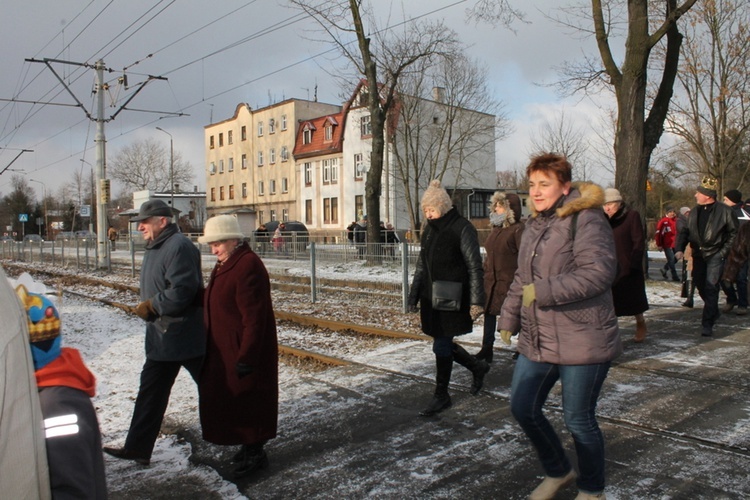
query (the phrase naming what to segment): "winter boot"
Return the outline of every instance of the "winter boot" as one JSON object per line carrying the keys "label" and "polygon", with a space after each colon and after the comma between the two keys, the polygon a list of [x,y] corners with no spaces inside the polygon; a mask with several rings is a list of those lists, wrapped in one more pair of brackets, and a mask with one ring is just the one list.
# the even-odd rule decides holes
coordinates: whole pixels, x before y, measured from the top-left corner
{"label": "winter boot", "polygon": [[694,296],[696,285],[695,287],[695,282],[693,280],[689,280],[689,291],[688,296],[686,300],[682,305],[683,307],[692,308],[693,308],[694,304]]}
{"label": "winter boot", "polygon": [[241,456],[237,466],[233,472],[233,477],[237,479],[245,477],[257,470],[268,467],[269,461],[266,453],[263,448],[264,443],[258,443],[260,444],[248,445],[243,445],[240,451]]}
{"label": "winter boot", "polygon": [[457,363],[465,367],[471,371],[473,375],[473,380],[470,391],[471,395],[475,395],[482,389],[484,378],[490,368],[489,364],[482,360],[479,360],[467,352],[463,347],[458,344],[454,343],[453,348],[454,358]]}
{"label": "winter boot", "polygon": [[636,330],[634,338],[634,343],[640,343],[644,341],[647,334],[647,330],[645,320],[643,314],[639,314],[635,316],[636,322]]}
{"label": "winter boot", "polygon": [[436,386],[433,398],[425,409],[418,414],[421,416],[432,416],[448,408],[452,405],[451,399],[448,390],[453,364],[453,357],[436,356]]}

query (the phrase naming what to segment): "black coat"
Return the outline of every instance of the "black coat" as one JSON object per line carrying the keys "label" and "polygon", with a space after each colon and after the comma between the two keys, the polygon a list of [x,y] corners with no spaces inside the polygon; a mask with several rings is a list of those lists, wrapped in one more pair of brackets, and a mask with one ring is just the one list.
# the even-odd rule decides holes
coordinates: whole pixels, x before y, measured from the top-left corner
{"label": "black coat", "polygon": [[612,293],[616,316],[633,316],[640,314],[649,309],[645,288],[644,270],[642,265],[645,249],[645,234],[639,213],[623,205],[609,220],[613,233],[618,266],[618,271],[612,289]]}
{"label": "black coat", "polygon": [[[422,332],[434,337],[450,337],[471,332],[474,326],[470,315],[470,305],[484,306],[485,300],[482,263],[476,228],[453,208],[437,220],[429,220],[422,234],[420,254],[416,266],[408,301],[411,306],[420,303]],[[455,312],[432,310],[432,282],[438,280],[461,282],[463,286],[460,311]]]}
{"label": "black coat", "polygon": [[682,228],[678,235],[675,252],[684,251],[689,242],[693,252],[693,256],[706,260],[718,252],[723,259],[727,257],[737,233],[738,225],[738,220],[731,208],[722,203],[714,202],[710,208],[711,212],[704,231],[700,233],[698,225],[699,211],[709,209],[708,206],[699,205],[693,208],[689,215],[687,227]]}

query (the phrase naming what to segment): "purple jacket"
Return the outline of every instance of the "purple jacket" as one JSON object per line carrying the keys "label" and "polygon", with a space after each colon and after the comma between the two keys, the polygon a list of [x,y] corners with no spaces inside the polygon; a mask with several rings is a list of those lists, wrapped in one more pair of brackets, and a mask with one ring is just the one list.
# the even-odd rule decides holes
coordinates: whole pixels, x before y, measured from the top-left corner
{"label": "purple jacket", "polygon": [[[611,288],[617,269],[617,264],[612,231],[601,208],[604,200],[603,190],[595,184],[581,183],[573,188],[553,215],[547,217],[536,213],[527,221],[519,251],[518,268],[498,321],[498,330],[520,332],[517,350],[532,361],[564,365],[596,364],[611,361],[623,352],[612,300]],[[529,307],[522,307],[522,286],[534,283],[536,299]],[[575,218],[575,230],[571,227]]]}

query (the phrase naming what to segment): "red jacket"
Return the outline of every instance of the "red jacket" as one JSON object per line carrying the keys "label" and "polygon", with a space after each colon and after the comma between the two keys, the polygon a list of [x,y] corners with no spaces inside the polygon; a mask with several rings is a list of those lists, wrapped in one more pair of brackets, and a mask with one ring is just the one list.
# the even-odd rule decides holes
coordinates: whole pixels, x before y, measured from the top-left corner
{"label": "red jacket", "polygon": [[665,216],[657,224],[655,236],[655,241],[658,248],[674,248],[676,237],[676,218],[672,218]]}

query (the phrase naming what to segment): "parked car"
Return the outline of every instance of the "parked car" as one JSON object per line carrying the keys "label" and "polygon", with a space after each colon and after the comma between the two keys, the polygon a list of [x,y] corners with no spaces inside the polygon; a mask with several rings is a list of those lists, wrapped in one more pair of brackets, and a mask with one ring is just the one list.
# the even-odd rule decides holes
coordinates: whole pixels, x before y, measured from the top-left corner
{"label": "parked car", "polygon": [[8,235],[3,235],[1,236],[0,237],[0,242],[13,241],[14,241],[13,237]]}
{"label": "parked car", "polygon": [[36,234],[28,234],[26,235],[25,235],[23,240],[24,242],[33,243],[37,243],[42,242],[44,241],[42,237],[40,235]]}
{"label": "parked car", "polygon": [[59,240],[67,240],[74,239],[75,237],[75,233],[71,231],[62,231],[57,234],[56,239]]}
{"label": "parked car", "polygon": [[92,232],[87,230],[80,230],[75,232],[75,236],[77,239],[90,240],[96,240],[97,236],[96,232]]}

